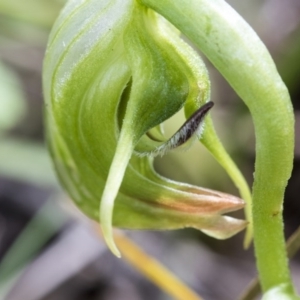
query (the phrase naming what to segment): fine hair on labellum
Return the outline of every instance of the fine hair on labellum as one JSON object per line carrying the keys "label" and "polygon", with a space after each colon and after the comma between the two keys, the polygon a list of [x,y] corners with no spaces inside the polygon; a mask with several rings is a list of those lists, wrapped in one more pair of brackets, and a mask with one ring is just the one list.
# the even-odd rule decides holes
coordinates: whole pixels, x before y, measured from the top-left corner
{"label": "fine hair on labellum", "polygon": [[140,157],[151,156],[149,157],[154,157],[159,155],[162,156],[171,150],[179,147],[183,145],[192,138],[197,138],[199,139],[203,130],[203,124],[204,118],[212,107],[214,106],[214,103],[210,101],[205,104],[198,109],[180,128],[171,138],[156,148],[151,151],[147,152],[135,152],[136,155]]}

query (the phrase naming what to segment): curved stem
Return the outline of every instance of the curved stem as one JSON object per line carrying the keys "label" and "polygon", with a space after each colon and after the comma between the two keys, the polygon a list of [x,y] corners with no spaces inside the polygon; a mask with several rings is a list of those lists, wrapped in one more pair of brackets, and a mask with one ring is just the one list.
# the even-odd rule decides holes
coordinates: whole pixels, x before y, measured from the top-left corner
{"label": "curved stem", "polygon": [[[251,300],[256,299],[256,297],[260,295],[261,289],[258,277],[257,279],[256,277],[255,279],[253,279],[240,297],[239,300]],[[291,235],[286,244],[286,248],[288,255],[289,258],[292,258],[297,252],[300,248],[300,227]]]}
{"label": "curved stem", "polygon": [[262,286],[264,291],[282,284],[289,287],[289,293],[294,293],[289,270],[284,243],[282,211],[283,194],[292,169],[294,138],[294,123],[293,112],[288,92],[277,71],[273,61],[265,47],[251,27],[223,0],[160,0],[139,0],[145,5],[150,7],[164,16],[187,36],[211,61],[233,87],[249,108],[253,118],[256,135],[256,154],[255,173],[253,189],[253,215],[254,241],[257,265]]}

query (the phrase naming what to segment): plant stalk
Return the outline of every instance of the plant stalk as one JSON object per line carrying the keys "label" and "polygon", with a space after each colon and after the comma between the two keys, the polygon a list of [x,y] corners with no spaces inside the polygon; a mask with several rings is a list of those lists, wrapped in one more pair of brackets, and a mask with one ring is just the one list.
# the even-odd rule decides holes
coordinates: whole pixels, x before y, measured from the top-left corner
{"label": "plant stalk", "polygon": [[145,5],[153,9],[165,17],[187,36],[208,58],[212,62],[247,105],[253,118],[256,136],[256,156],[253,192],[253,214],[254,242],[257,261],[257,266],[262,287],[265,292],[274,287],[281,285],[285,285],[291,296],[294,292],[289,270],[284,241],[282,215],[282,207],[284,191],[291,173],[293,160],[294,136],[294,122],[293,111],[288,92],[277,71],[270,54],[252,28],[223,0],[159,0],[139,0]]}
{"label": "plant stalk", "polygon": [[[243,293],[239,298],[239,300],[251,300],[256,299],[257,295],[258,297],[261,291],[261,287],[258,278],[254,278],[250,283]],[[287,252],[289,258],[291,258],[297,253],[300,248],[300,227],[298,227],[298,229],[291,235],[286,244],[286,248]]]}

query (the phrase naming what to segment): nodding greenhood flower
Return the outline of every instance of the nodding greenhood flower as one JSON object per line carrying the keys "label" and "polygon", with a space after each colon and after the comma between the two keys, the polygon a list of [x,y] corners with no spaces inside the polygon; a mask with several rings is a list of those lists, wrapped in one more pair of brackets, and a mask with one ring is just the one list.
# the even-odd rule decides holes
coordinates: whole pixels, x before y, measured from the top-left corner
{"label": "nodding greenhood flower", "polygon": [[[200,57],[179,36],[179,31],[165,19],[150,9],[134,0],[72,0],[67,3],[54,26],[49,39],[44,65],[44,88],[48,142],[57,173],[63,185],[80,209],[90,217],[101,222],[105,238],[113,253],[119,254],[112,237],[112,226],[135,229],[173,229],[191,227],[201,230],[211,236],[221,239],[228,238],[244,228],[247,222],[221,214],[242,208],[245,204],[241,199],[227,194],[169,180],[158,175],[153,168],[153,157],[184,144],[193,137],[204,139],[215,135],[210,117],[206,117],[203,130],[204,119],[213,104],[210,100],[210,83],[206,69]],[[159,125],[183,107],[188,119],[169,140],[165,140]]]}

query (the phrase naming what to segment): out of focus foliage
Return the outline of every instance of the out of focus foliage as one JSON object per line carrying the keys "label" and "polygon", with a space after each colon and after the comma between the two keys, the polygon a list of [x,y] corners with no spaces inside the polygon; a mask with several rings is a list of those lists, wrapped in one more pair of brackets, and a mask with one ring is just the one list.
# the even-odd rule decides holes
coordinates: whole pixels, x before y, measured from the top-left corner
{"label": "out of focus foliage", "polygon": [[[49,31],[65,0],[0,0],[0,189],[7,186],[7,179],[26,183],[31,191],[38,187],[59,190],[44,142],[41,78],[42,62]],[[287,190],[285,208],[286,228],[289,235],[299,225],[300,207],[298,198],[300,177],[300,127],[299,123],[300,95],[300,0],[254,0],[250,1],[230,0],[229,2],[252,26],[269,49],[290,92],[296,112],[296,153],[294,171]],[[172,262],[176,272],[200,289],[213,291],[205,299],[231,299],[240,293],[255,272],[249,265],[254,266],[252,253],[243,251],[241,245],[242,236],[221,243],[201,238],[206,247],[212,248],[222,256],[202,249],[200,254],[190,245],[199,244],[199,235],[189,231],[184,233],[185,239],[180,245],[168,240],[169,244],[163,243],[166,248],[159,248],[159,242],[151,236],[144,243],[150,247],[156,246],[154,253],[160,253],[165,261]],[[213,67],[208,64],[212,85],[212,100],[217,104],[212,113],[217,129],[225,145],[251,183],[252,179],[254,152],[254,141],[253,126],[246,107],[240,101],[236,101],[237,96]],[[156,169],[162,174],[174,179],[234,193],[238,193],[225,173],[210,156],[204,148],[196,144],[187,152],[179,152],[171,153],[162,158],[157,158],[155,162]],[[180,112],[165,124],[165,131],[171,135],[183,122],[183,113]],[[12,188],[21,206],[31,193],[24,193],[13,181]],[[296,284],[300,282],[299,261],[292,261]],[[14,227],[2,226],[2,214],[0,220],[1,226],[0,247],[6,247],[2,229],[12,231]],[[112,286],[116,289],[121,287],[123,280]],[[195,262],[192,258],[198,254],[203,257]],[[0,199],[0,214],[3,207],[3,199]],[[172,254],[164,255],[172,247]],[[35,203],[42,202],[38,196]],[[192,238],[192,243],[186,236]],[[184,267],[189,266],[184,272]]]}

